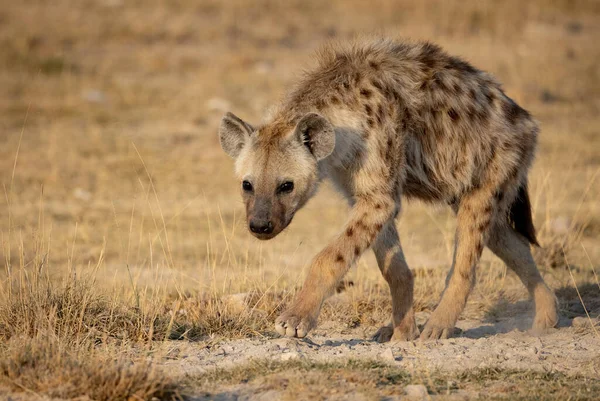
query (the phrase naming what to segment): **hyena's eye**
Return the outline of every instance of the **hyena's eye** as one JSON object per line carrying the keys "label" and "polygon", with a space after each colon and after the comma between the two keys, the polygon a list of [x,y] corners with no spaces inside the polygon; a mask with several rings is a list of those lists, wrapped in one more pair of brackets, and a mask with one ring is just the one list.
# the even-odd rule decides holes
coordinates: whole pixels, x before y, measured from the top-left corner
{"label": "hyena's eye", "polygon": [[251,192],[253,191],[253,187],[251,183],[248,181],[244,180],[242,183],[242,187],[245,192]]}
{"label": "hyena's eye", "polygon": [[288,193],[293,191],[294,187],[294,186],[293,182],[289,181],[287,182],[285,182],[278,187],[277,192],[278,193]]}

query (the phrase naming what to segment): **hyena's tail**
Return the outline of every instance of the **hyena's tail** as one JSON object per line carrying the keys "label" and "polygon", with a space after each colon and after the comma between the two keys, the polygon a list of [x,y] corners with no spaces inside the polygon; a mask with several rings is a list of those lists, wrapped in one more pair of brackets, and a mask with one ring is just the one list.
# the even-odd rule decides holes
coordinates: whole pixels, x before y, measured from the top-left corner
{"label": "hyena's tail", "polygon": [[510,207],[509,220],[510,223],[516,231],[522,235],[533,245],[540,246],[537,240],[535,229],[532,218],[531,205],[526,183],[519,188],[518,194],[514,202]]}

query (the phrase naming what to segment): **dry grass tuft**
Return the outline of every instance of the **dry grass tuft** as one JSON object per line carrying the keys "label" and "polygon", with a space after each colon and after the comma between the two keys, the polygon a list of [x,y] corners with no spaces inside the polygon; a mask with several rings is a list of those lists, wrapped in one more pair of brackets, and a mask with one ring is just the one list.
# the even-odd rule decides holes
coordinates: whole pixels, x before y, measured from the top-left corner
{"label": "dry grass tuft", "polygon": [[72,342],[91,341],[95,343],[143,343],[166,340],[200,340],[207,337],[222,336],[237,338],[266,334],[271,328],[274,316],[283,306],[282,295],[254,292],[240,296],[206,296],[186,297],[179,295],[173,299],[153,293],[149,299],[144,299],[138,307],[121,298],[108,297],[106,293],[98,293],[93,286],[94,280],[90,277],[66,279],[61,285],[40,280],[22,283],[12,289],[13,295],[0,302],[0,340],[7,341],[14,337],[25,336],[33,338],[43,333],[52,333],[59,338]]}
{"label": "dry grass tuft", "polygon": [[139,400],[149,400],[157,398],[163,400],[179,399],[178,388],[173,381],[155,369],[150,362],[144,361],[133,362],[104,349],[96,349],[89,345],[72,348],[66,343],[58,341],[51,333],[46,337],[41,335],[35,338],[14,338],[2,347],[2,357],[0,361],[0,384],[6,385],[13,390],[66,399],[70,398],[83,397],[98,401]]}

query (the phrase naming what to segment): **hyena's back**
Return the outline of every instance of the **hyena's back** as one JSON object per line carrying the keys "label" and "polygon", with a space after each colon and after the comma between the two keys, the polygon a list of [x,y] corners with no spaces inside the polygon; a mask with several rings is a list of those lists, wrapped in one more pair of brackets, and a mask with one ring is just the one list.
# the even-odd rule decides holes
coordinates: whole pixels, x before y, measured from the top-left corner
{"label": "hyena's back", "polygon": [[457,203],[465,192],[482,185],[495,185],[509,208],[520,187],[525,186],[527,170],[533,158],[536,143],[537,127],[530,114],[504,94],[499,84],[490,76],[458,58],[450,56],[433,44],[378,40],[362,42],[348,46],[331,46],[321,51],[319,67],[308,73],[288,98],[286,104],[295,110],[317,108],[335,124],[343,126],[356,121],[367,140],[381,147],[381,155],[387,162],[399,164],[397,179],[404,195],[430,201]]}

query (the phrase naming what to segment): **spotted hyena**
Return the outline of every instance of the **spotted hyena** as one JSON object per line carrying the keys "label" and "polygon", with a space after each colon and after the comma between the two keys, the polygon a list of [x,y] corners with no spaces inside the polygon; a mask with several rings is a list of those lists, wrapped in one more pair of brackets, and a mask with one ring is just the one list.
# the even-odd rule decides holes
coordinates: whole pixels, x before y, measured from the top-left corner
{"label": "spotted hyena", "polygon": [[313,260],[304,284],[291,305],[276,321],[276,329],[281,335],[304,337],[316,324],[321,306],[348,270],[369,246],[373,249],[380,269],[390,288],[392,301],[392,321],[375,335],[378,340],[411,340],[419,336],[413,308],[413,276],[406,263],[395,224],[402,197],[450,205],[457,215],[454,259],[441,300],[420,335],[423,340],[449,337],[473,286],[476,266],[485,245],[521,278],[535,302],[534,330],[556,326],[557,312],[554,294],[544,282],[531,256],[530,244],[537,244],[527,188],[527,174],[535,153],[538,127],[530,114],[505,94],[497,81],[488,74],[426,42],[414,43],[382,39],[326,46],[318,55],[318,66],[306,74],[264,123],[255,127],[230,113],[224,116],[219,131],[222,148],[234,158],[250,231],[259,239],[271,239],[288,226],[296,212],[314,195],[321,180],[328,177],[351,204],[350,216],[340,232]]}

